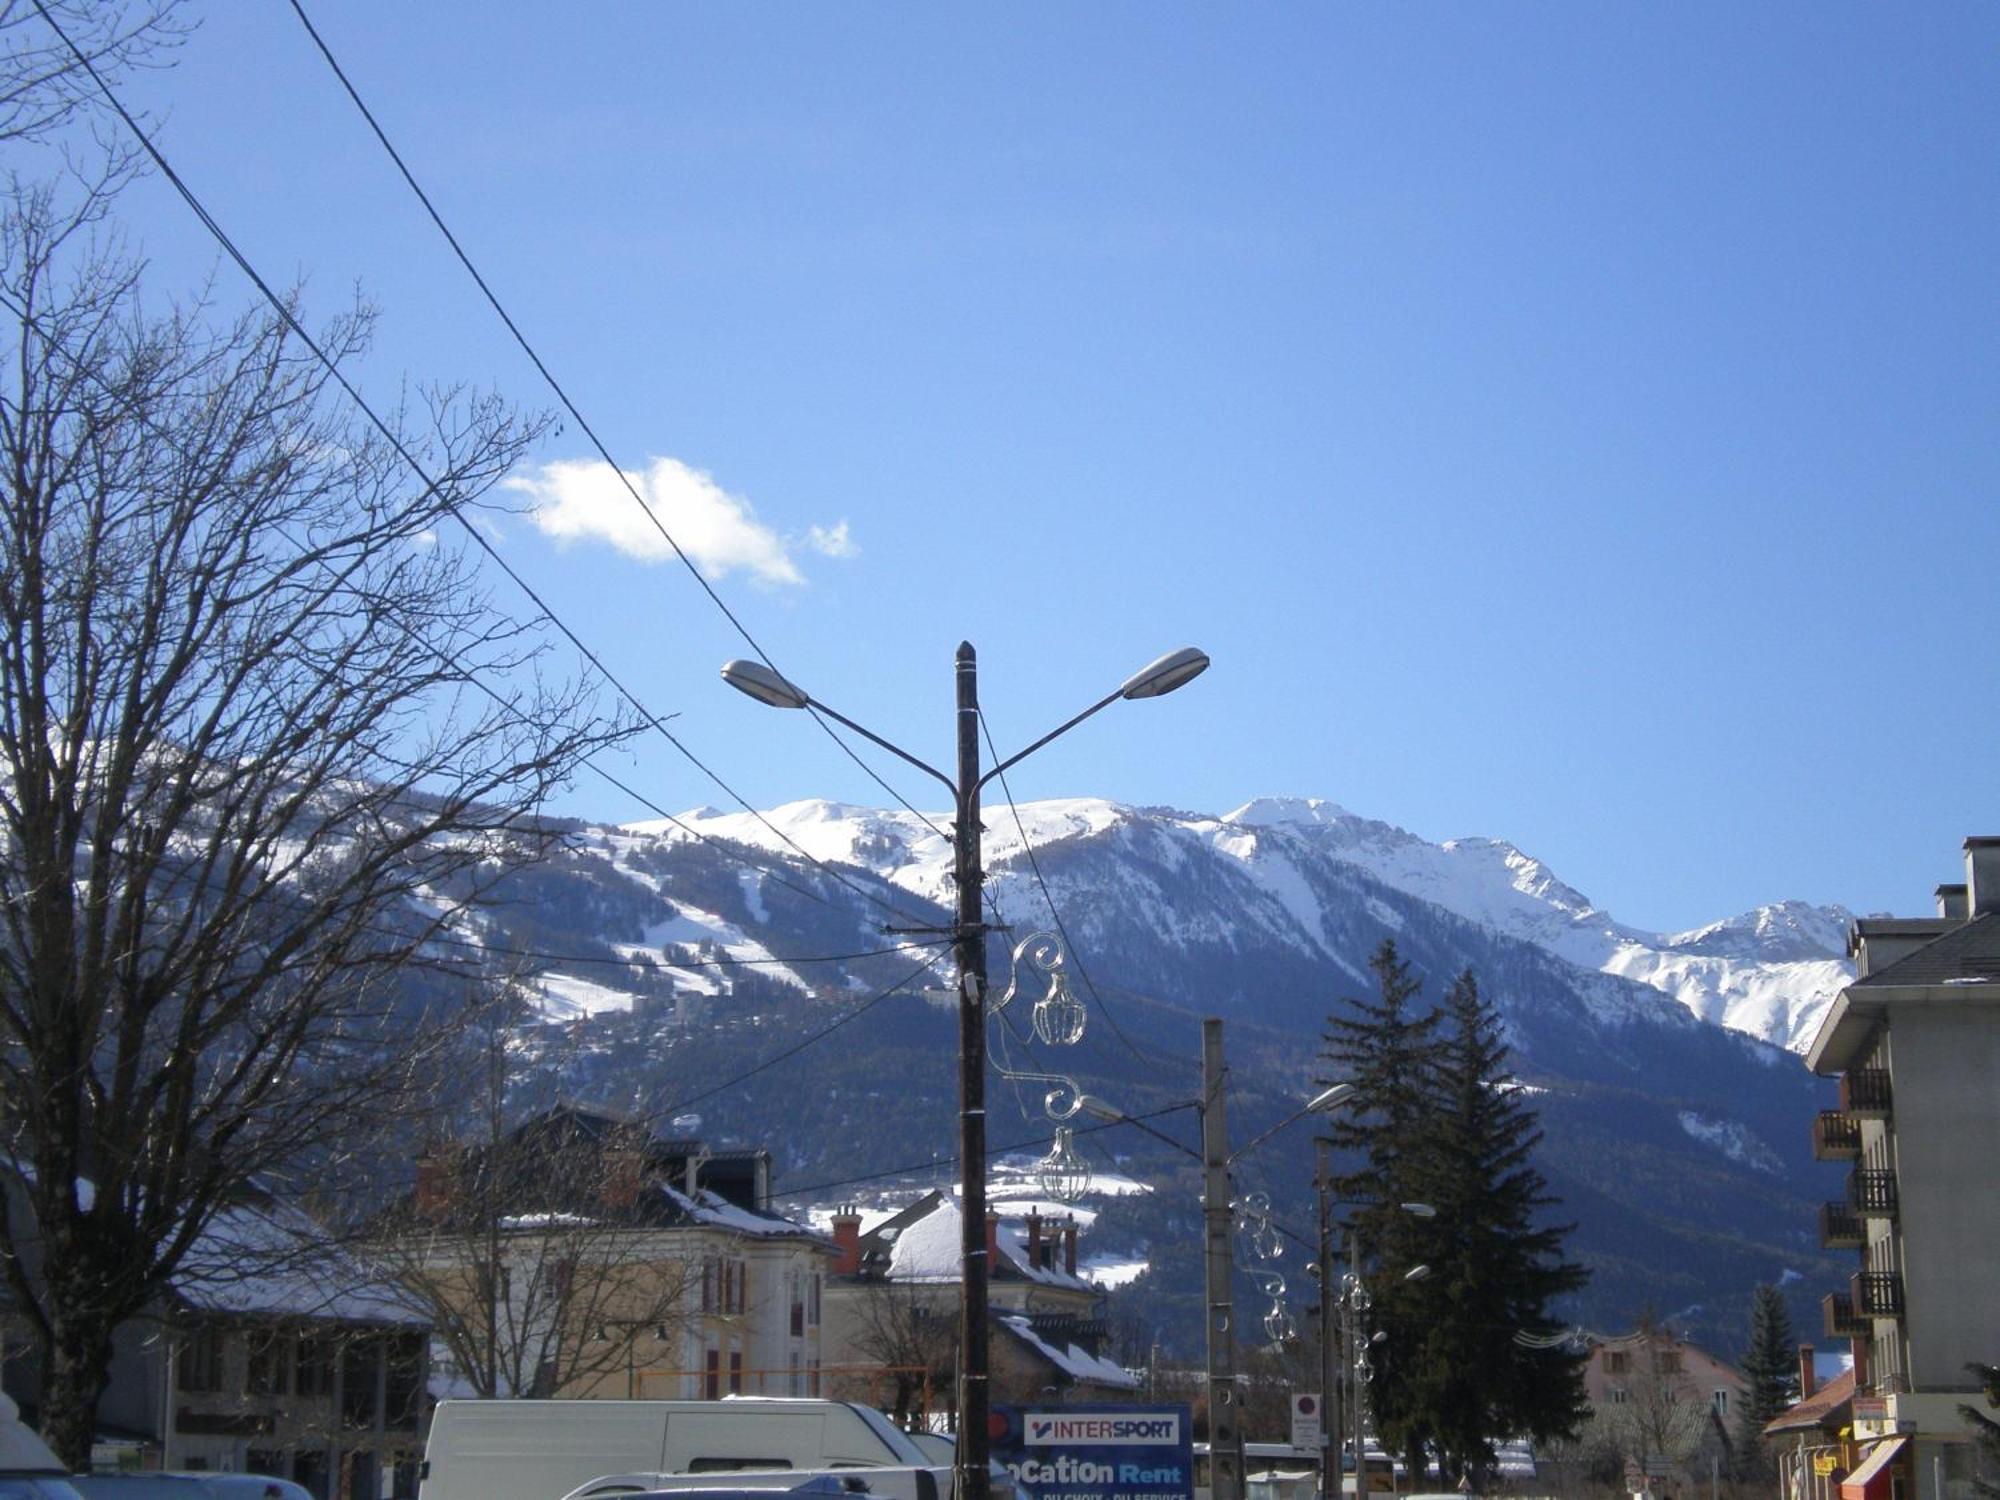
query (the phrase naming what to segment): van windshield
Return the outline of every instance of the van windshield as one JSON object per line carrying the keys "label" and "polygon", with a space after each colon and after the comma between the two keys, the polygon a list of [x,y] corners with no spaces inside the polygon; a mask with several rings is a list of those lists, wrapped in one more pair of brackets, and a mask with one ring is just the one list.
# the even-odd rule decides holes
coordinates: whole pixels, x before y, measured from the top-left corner
{"label": "van windshield", "polygon": [[881,1412],[869,1407],[856,1405],[851,1408],[884,1443],[895,1457],[895,1462],[902,1465],[925,1466],[931,1462],[924,1452],[900,1429]]}

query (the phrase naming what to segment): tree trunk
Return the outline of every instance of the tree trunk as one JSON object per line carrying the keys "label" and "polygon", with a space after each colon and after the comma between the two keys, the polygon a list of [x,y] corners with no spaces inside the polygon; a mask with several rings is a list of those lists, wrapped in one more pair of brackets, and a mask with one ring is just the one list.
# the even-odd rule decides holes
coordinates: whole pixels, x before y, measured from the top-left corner
{"label": "tree trunk", "polygon": [[43,1368],[40,1395],[42,1437],[70,1470],[88,1472],[96,1430],[97,1406],[109,1382],[113,1324],[86,1305],[77,1306],[57,1297],[50,1349]]}

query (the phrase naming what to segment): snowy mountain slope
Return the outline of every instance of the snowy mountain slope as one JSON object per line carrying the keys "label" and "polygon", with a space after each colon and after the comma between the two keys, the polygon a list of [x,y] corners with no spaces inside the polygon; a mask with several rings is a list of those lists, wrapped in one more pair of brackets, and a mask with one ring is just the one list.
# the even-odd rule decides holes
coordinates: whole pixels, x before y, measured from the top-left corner
{"label": "snowy mountain slope", "polygon": [[[1029,921],[1044,906],[1023,849],[1023,832],[1045,866],[1066,847],[1091,846],[1106,857],[1072,883],[1079,910],[1064,902],[1066,920],[1085,924],[1111,897],[1148,915],[1161,936],[1179,942],[1218,938],[1226,926],[1335,964],[1360,982],[1353,949],[1334,932],[1344,903],[1375,901],[1373,916],[1393,928],[1393,912],[1340,876],[1343,867],[1496,933],[1528,943],[1578,968],[1635,982],[1672,998],[1695,1018],[1801,1052],[1838,989],[1853,976],[1843,955],[1848,912],[1786,901],[1684,933],[1656,934],[1622,924],[1513,845],[1494,839],[1459,839],[1437,844],[1318,799],[1265,798],[1216,818],[1080,798],[1034,803],[985,810],[992,894],[1002,910]],[[818,858],[863,867],[905,891],[941,905],[950,901],[948,814],[917,815],[805,800],[766,813],[768,822]],[[707,835],[786,853],[785,841],[752,816],[701,809],[684,820]],[[1230,900],[1194,908],[1173,889],[1189,879],[1228,888]],[[682,838],[669,824],[629,824],[627,834]]]}

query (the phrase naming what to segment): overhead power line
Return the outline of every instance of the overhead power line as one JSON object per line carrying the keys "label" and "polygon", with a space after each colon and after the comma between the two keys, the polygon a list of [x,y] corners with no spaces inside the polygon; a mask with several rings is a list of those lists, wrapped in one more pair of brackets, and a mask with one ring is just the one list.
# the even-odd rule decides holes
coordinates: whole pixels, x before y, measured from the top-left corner
{"label": "overhead power line", "polygon": [[[291,7],[327,65],[453,253],[511,335],[591,445],[699,587],[760,660],[776,672],[780,669],[700,570],[636,486],[509,313],[418,181],[298,0],[291,0]],[[860,756],[816,710],[811,717],[842,751],[889,795],[942,838],[947,836]]]}
{"label": "overhead power line", "polygon": [[[437,485],[392,427],[377,413],[346,374],[324,350],[217,221],[85,55],[50,14],[43,0],[33,0],[37,13],[64,43],[159,170],[227,255],[266,300],[285,327],[308,349],[429,493],[440,493]],[[656,730],[673,748],[769,830],[838,883],[901,920],[914,920],[908,913],[858,885],[827,862],[818,858],[770,821],[666,727],[664,720],[644,704],[539,594],[450,499],[444,499],[445,508],[472,542],[533,602],[539,611],[617,691],[647,725]]]}

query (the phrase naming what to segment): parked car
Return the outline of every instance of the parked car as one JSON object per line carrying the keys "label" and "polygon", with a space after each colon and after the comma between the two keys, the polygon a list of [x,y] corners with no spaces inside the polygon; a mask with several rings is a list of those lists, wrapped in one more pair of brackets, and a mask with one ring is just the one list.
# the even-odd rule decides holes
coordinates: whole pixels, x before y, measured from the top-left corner
{"label": "parked car", "polygon": [[66,1469],[36,1432],[20,1419],[18,1408],[12,1398],[0,1391],[0,1500],[78,1500],[78,1492],[68,1480]]}
{"label": "parked car", "polygon": [[85,1500],[313,1500],[309,1490],[292,1481],[272,1476],[222,1471],[137,1471],[71,1475],[71,1482]]}

